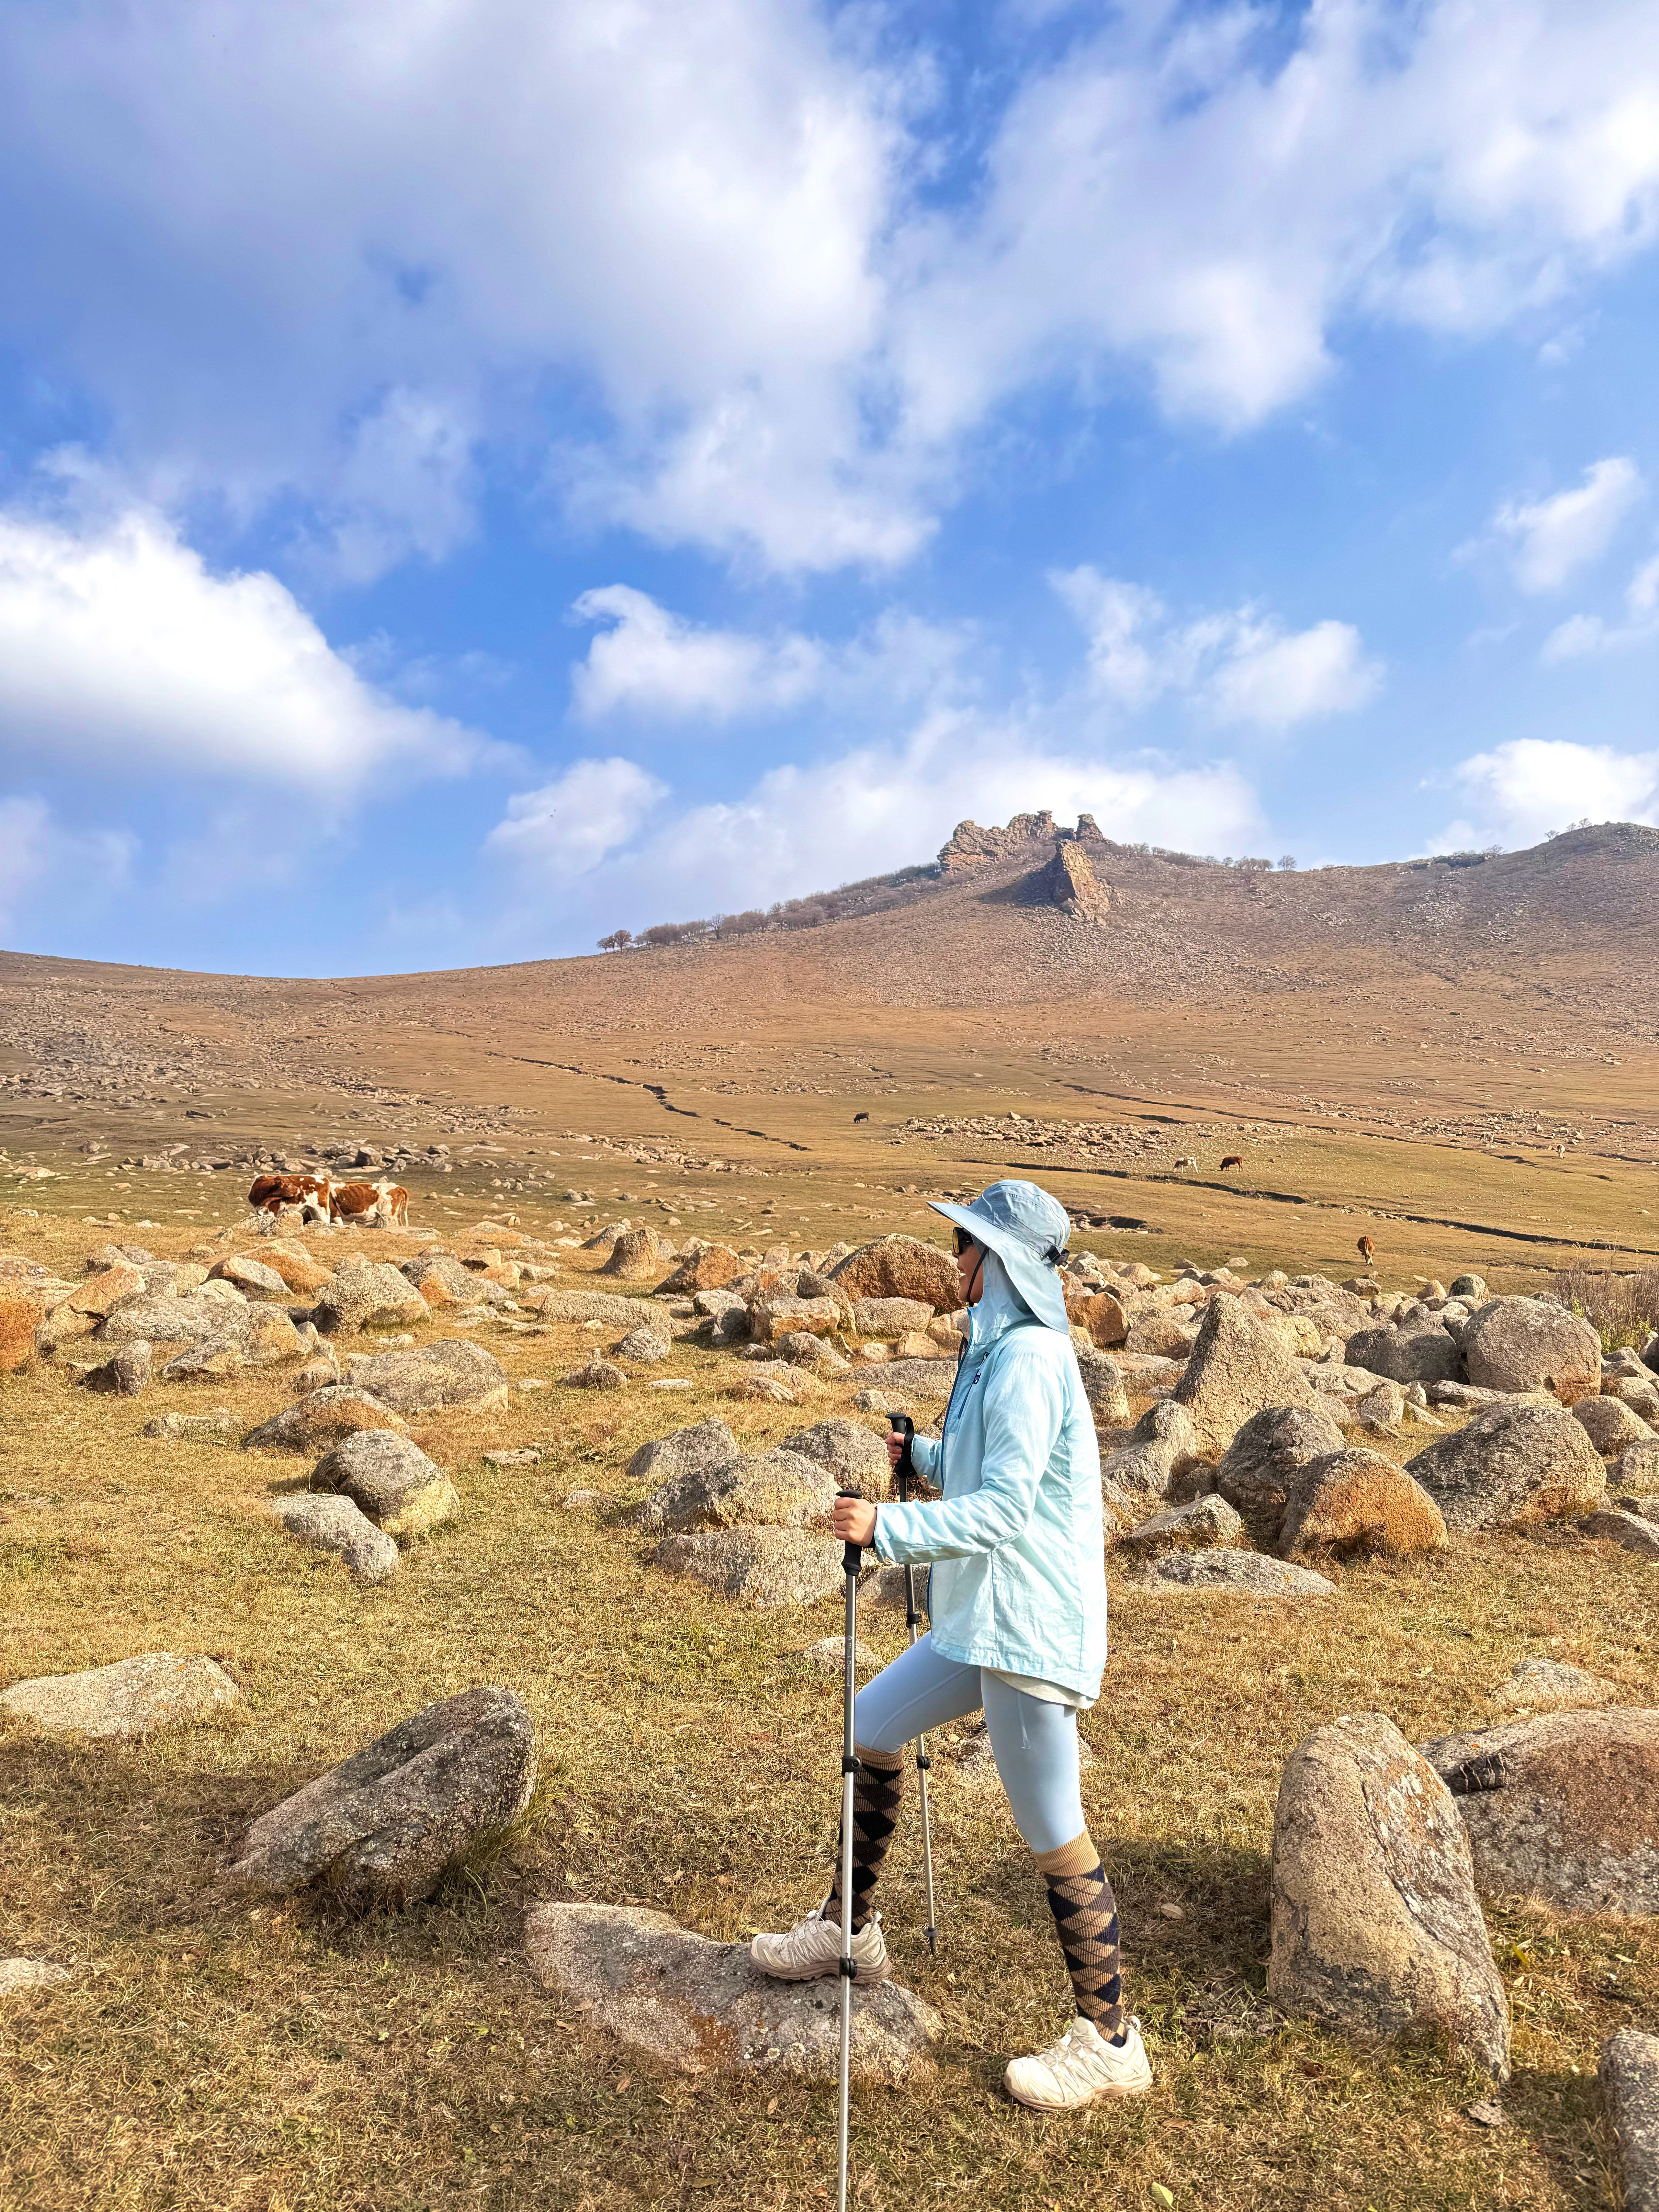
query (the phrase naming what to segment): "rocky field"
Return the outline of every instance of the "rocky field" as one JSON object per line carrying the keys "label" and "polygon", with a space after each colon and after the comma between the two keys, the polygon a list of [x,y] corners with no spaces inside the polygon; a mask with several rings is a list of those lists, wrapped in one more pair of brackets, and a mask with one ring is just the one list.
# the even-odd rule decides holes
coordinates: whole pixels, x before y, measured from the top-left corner
{"label": "rocky field", "polygon": [[[742,1178],[754,1155],[635,1140],[628,1213],[613,1196],[628,1142],[572,1130],[511,1176],[457,1135],[369,1146],[417,1192],[411,1231],[276,1226],[228,1205],[210,1167],[190,1220],[161,1218],[165,1170],[68,1169],[0,1217],[0,2057],[5,2202],[36,2207],[811,2207],[833,2190],[832,1989],[757,1985],[736,1945],[816,1902],[828,1875],[839,1747],[839,1550],[822,1528],[836,1484],[881,1491],[889,1412],[936,1427],[952,1376],[954,1270],[926,1235],[921,1195],[847,1174]],[[1078,1221],[1068,1301],[1102,1443],[1115,1648],[1101,1703],[1085,1718],[1086,1808],[1111,1867],[1158,2085],[1141,2103],[1044,2122],[1003,2098],[1001,2058],[1051,2038],[1066,2006],[1042,1890],[972,1728],[934,1747],[940,1952],[923,1945],[914,1802],[907,1805],[884,1897],[897,1978],[860,2015],[853,2142],[857,2202],[876,2212],[955,2198],[988,2206],[1553,2207],[1642,2203],[1659,1999],[1659,1394],[1648,1276],[1474,1269],[1475,1237],[1449,1238],[1439,1279],[1313,1268],[1292,1249],[1184,1255],[1094,1212],[1060,1176]],[[869,1573],[860,1603],[861,1666],[894,1656],[906,1633],[891,1575]],[[155,1213],[73,1211],[128,1180]],[[911,1133],[914,1147],[1000,1140],[980,1128]]]}

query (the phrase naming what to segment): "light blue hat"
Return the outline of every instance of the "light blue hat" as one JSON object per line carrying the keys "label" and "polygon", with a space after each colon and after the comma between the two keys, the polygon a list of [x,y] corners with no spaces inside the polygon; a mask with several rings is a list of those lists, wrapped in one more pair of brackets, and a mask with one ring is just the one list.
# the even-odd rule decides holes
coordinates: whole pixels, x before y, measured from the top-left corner
{"label": "light blue hat", "polygon": [[1021,1298],[1042,1323],[1066,1334],[1069,1329],[1058,1262],[1069,1238],[1071,1222],[1063,1206],[1032,1182],[1004,1179],[990,1185],[967,1206],[931,1201],[933,1209],[999,1256]]}

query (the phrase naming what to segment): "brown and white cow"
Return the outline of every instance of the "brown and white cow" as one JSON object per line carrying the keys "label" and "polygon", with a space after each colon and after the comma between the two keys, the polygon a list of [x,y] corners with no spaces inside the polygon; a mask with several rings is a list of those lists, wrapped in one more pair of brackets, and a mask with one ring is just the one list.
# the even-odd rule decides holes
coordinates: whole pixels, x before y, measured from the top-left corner
{"label": "brown and white cow", "polygon": [[266,1174],[257,1176],[246,1197],[251,1208],[278,1218],[290,1207],[301,1208],[302,1219],[314,1218],[325,1222],[331,1218],[331,1183],[329,1177],[295,1174]]}
{"label": "brown and white cow", "polygon": [[331,1218],[362,1224],[406,1226],[409,1200],[408,1190],[383,1178],[376,1183],[353,1182],[333,1186],[331,1195]]}

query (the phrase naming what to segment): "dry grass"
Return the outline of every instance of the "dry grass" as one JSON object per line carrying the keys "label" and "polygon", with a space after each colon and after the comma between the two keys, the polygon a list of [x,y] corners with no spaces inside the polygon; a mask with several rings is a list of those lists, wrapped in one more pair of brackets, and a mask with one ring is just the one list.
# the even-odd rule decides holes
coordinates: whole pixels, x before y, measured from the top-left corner
{"label": "dry grass", "polygon": [[1605,1352],[1627,1346],[1641,1347],[1659,1328],[1659,1270],[1649,1269],[1624,1273],[1598,1270],[1581,1262],[1555,1273],[1550,1282],[1551,1291],[1573,1311],[1589,1319],[1601,1335]]}
{"label": "dry grass", "polygon": [[[150,1649],[212,1652],[241,1683],[245,1703],[220,1723],[133,1747],[65,1747],[13,1729],[0,1735],[0,1949],[74,1963],[74,1981],[0,2010],[0,2203],[39,2212],[323,2212],[815,2207],[834,2178],[830,2094],[768,2079],[695,2086],[657,2073],[534,1987],[522,1963],[521,1915],[545,1899],[646,1899],[720,1939],[791,1919],[818,1894],[831,1846],[838,1692],[794,1655],[840,1622],[836,1606],[772,1615],[738,1611],[648,1566],[624,1521],[626,1458],[643,1437],[715,1410],[744,1437],[771,1441],[822,1413],[715,1400],[712,1356],[677,1346],[685,1393],[518,1393],[501,1413],[434,1417],[422,1438],[458,1480],[465,1510],[371,1590],[263,1522],[263,1500],[307,1462],[138,1436],[153,1411],[228,1404],[247,1426],[285,1402],[282,1376],[157,1390],[139,1404],[88,1396],[49,1366],[8,1380],[0,1446],[0,1679],[79,1668]],[[1493,1538],[1425,1561],[1335,1569],[1337,1599],[1304,1606],[1113,1589],[1115,1650],[1103,1700],[1086,1719],[1085,1804],[1120,1887],[1132,1984],[1158,2070],[1156,2094],[1136,2106],[1049,2124],[1011,2106],[998,2087],[1003,2056],[1049,2037],[1065,2016],[1065,1987],[1041,1887],[999,1796],[939,1761],[940,1960],[921,1946],[913,1807],[902,1824],[884,1903],[900,1972],[945,2014],[945,2059],[932,2087],[858,2098],[854,2150],[865,2212],[956,2200],[1005,2212],[1144,2205],[1154,2180],[1205,2212],[1323,2206],[1349,2212],[1611,2205],[1592,2072],[1601,2038],[1659,2008],[1659,1935],[1638,1923],[1561,1920],[1521,1905],[1492,1916],[1517,2024],[1508,2127],[1484,2133],[1462,2115],[1481,2087],[1456,2057],[1429,2047],[1370,2053],[1272,2015],[1262,2001],[1272,1807],[1285,1754],[1310,1729],[1345,1710],[1383,1709],[1415,1740],[1490,1716],[1488,1692],[1521,1656],[1541,1651],[1607,1673],[1650,1702],[1659,1634],[1652,1569],[1608,1546]],[[486,1680],[518,1689],[538,1724],[543,1779],[521,1834],[407,1915],[353,1914],[319,1897],[255,1907],[222,1887],[223,1854],[252,1816],[410,1710]],[[595,1338],[488,1336],[513,1376],[557,1377]],[[46,1221],[5,1235],[67,1267],[100,1232]],[[542,1442],[539,1467],[490,1470],[484,1449]],[[900,1648],[899,1616],[874,1613],[864,1630],[884,1658]],[[559,1500],[576,1486],[605,1492],[603,1510],[566,1516]]]}

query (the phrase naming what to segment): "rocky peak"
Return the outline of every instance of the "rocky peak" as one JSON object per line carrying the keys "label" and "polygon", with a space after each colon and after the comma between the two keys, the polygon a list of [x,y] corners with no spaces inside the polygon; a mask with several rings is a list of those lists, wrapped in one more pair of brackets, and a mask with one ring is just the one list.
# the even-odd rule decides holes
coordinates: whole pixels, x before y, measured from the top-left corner
{"label": "rocky peak", "polygon": [[1045,873],[1043,887],[1054,905],[1064,914],[1088,921],[1103,921],[1111,908],[1109,887],[1099,882],[1087,853],[1076,837],[1061,837],[1056,844],[1054,856]]}
{"label": "rocky peak", "polygon": [[969,819],[960,823],[938,856],[941,872],[948,876],[992,861],[1020,857],[1028,845],[1053,840],[1057,830],[1050,810],[1037,813],[1015,816],[1006,827],[982,827]]}

